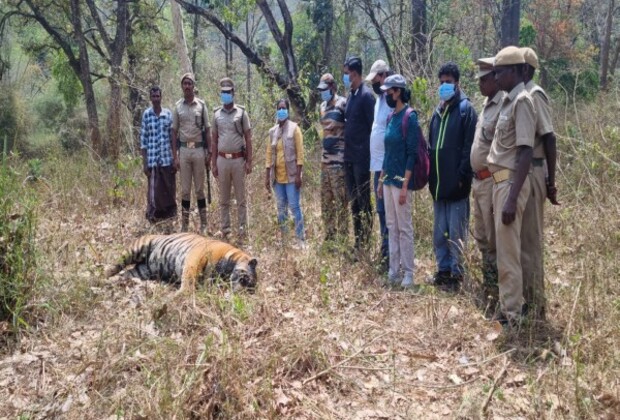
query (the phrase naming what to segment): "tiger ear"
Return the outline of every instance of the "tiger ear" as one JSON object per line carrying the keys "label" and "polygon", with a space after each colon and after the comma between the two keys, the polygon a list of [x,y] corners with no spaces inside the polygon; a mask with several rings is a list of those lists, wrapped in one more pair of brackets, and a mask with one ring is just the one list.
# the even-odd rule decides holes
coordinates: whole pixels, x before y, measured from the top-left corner
{"label": "tiger ear", "polygon": [[248,264],[251,267],[249,268],[255,269],[257,265],[258,262],[256,258],[254,258],[250,260]]}

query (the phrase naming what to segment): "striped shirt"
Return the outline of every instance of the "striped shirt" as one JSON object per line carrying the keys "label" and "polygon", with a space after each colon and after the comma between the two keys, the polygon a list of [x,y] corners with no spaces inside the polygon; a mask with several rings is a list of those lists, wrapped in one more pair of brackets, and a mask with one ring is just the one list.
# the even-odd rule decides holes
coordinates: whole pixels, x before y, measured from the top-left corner
{"label": "striped shirt", "polygon": [[346,98],[336,95],[330,105],[325,101],[321,104],[320,111],[320,122],[323,128],[323,136],[322,159],[322,164],[338,164],[342,165],[344,162],[344,133],[345,119],[344,115],[346,103]]}
{"label": "striped shirt", "polygon": [[151,106],[143,113],[140,137],[141,145],[141,149],[146,149],[147,153],[147,165],[149,169],[158,166],[166,167],[171,165],[173,161],[171,146],[171,138],[170,134],[172,123],[172,114],[170,110],[163,107],[159,116],[155,112]]}

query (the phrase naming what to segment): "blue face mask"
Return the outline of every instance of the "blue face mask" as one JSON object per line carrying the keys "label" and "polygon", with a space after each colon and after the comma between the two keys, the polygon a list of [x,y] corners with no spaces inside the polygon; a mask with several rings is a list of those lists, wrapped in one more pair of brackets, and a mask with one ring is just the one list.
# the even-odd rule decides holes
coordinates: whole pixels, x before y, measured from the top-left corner
{"label": "blue face mask", "polygon": [[276,113],[276,118],[277,116],[278,121],[283,121],[287,119],[288,117],[288,110],[286,109],[278,109]]}
{"label": "blue face mask", "polygon": [[456,92],[455,89],[455,84],[449,83],[444,83],[440,85],[438,92],[439,96],[442,101],[448,101],[453,98]]}
{"label": "blue face mask", "polygon": [[221,101],[223,105],[228,105],[232,103],[233,101],[233,95],[230,93],[226,93],[222,92],[220,96],[221,97]]}
{"label": "blue face mask", "polygon": [[344,85],[347,90],[350,88],[350,83],[351,85],[349,74],[344,74],[343,77],[343,81]]}
{"label": "blue face mask", "polygon": [[324,101],[329,102],[332,98],[333,95],[331,91],[329,90],[325,90],[320,92],[322,101]]}

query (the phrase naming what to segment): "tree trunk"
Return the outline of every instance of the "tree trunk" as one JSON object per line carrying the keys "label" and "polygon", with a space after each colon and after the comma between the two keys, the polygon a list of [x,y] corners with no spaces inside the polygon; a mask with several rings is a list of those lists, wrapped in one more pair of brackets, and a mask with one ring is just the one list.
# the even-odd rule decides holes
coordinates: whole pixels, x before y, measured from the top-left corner
{"label": "tree trunk", "polygon": [[175,0],[170,0],[172,17],[172,21],[174,29],[174,35],[175,45],[179,56],[182,73],[192,72],[192,68],[190,60],[183,26],[183,22],[179,5]]}
{"label": "tree trunk", "polygon": [[613,29],[613,16],[615,5],[615,0],[609,0],[608,10],[606,20],[603,39],[600,52],[600,87],[604,90],[607,88],[609,64],[611,33]]}
{"label": "tree trunk", "polygon": [[78,68],[74,68],[82,85],[89,123],[88,121],[92,148],[100,157],[105,156],[100,134],[96,100],[90,72],[90,66],[86,44],[82,30],[80,4],[80,0],[71,0],[70,6],[71,10],[71,20],[74,31],[75,40],[78,44],[79,56],[78,58],[79,62]]}
{"label": "tree trunk", "polygon": [[501,46],[502,48],[510,45],[519,46],[520,10],[520,0],[502,0],[501,38]]}
{"label": "tree trunk", "polygon": [[609,69],[609,73],[612,77],[615,73],[615,70],[618,63],[618,60],[620,56],[620,38],[616,38],[615,40],[615,44],[614,53],[610,63]]}
{"label": "tree trunk", "polygon": [[426,55],[427,33],[428,33],[427,26],[426,0],[411,0],[411,31],[412,35],[410,57],[411,61],[419,67],[422,67]]}

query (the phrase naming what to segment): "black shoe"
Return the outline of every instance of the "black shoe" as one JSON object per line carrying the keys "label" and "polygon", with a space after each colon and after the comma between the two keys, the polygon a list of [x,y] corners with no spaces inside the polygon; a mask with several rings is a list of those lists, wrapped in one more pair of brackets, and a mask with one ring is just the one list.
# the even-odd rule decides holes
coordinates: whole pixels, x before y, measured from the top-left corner
{"label": "black shoe", "polygon": [[451,278],[451,275],[450,271],[437,271],[433,277],[433,285],[438,286],[442,286],[448,284]]}

